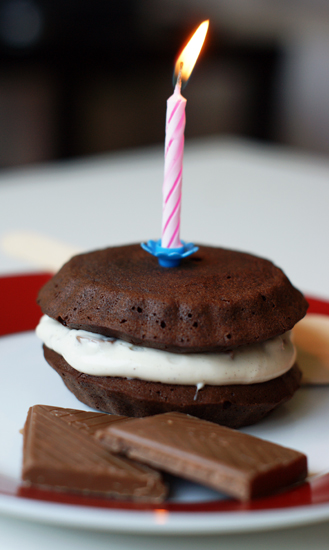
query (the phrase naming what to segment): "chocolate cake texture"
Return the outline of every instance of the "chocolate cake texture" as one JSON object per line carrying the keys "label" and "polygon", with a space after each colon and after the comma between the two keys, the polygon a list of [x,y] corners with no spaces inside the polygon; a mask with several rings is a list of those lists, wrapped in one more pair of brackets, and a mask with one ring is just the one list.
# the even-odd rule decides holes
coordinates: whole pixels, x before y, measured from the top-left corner
{"label": "chocolate cake texture", "polygon": [[283,272],[269,261],[249,254],[215,247],[200,246],[197,253],[185,259],[178,268],[164,268],[159,266],[157,260],[137,244],[111,248],[74,256],[39,292],[38,302],[43,312],[70,328],[80,329],[118,338],[140,345],[181,353],[225,351],[243,345],[263,341],[290,330],[306,313],[307,303],[302,294],[294,288]]}

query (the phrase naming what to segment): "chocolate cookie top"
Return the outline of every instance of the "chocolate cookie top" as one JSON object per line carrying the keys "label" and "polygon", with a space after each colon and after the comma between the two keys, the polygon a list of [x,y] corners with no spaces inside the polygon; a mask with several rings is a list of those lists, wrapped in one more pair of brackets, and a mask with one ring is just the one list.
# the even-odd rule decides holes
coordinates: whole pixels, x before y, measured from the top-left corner
{"label": "chocolate cookie top", "polygon": [[177,352],[225,351],[241,345],[266,340],[290,330],[306,313],[307,303],[302,294],[293,287],[283,272],[269,261],[249,254],[220,248],[200,246],[199,252],[184,260],[178,268],[163,268],[158,265],[157,259],[144,251],[138,244],[105,249],[75,256],[40,290],[38,302],[43,312],[71,328],[77,328],[119,338],[137,344]]}

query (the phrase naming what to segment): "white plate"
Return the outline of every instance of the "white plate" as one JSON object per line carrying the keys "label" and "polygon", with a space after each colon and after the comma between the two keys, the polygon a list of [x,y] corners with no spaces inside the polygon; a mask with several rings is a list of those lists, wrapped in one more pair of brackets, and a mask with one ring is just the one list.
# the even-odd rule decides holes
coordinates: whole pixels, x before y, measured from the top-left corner
{"label": "white plate", "polygon": [[174,480],[174,493],[169,504],[169,508],[144,510],[124,509],[112,501],[112,509],[85,505],[85,503],[69,504],[42,501],[24,497],[16,490],[19,486],[22,451],[22,437],[19,431],[24,424],[28,408],[34,404],[44,404],[88,410],[66,388],[59,377],[43,359],[40,342],[32,331],[0,337],[1,384],[0,389],[0,438],[3,446],[0,455],[0,512],[21,518],[61,525],[115,531],[152,533],[219,533],[253,531],[317,522],[329,518],[329,476],[322,475],[329,470],[329,442],[326,436],[329,414],[329,389],[325,387],[301,388],[291,401],[259,424],[243,431],[303,451],[308,455],[310,473],[321,474],[317,481],[317,489],[306,484],[295,493],[290,492],[278,498],[260,500],[260,510],[241,507],[225,511],[227,500],[217,493],[186,482]]}

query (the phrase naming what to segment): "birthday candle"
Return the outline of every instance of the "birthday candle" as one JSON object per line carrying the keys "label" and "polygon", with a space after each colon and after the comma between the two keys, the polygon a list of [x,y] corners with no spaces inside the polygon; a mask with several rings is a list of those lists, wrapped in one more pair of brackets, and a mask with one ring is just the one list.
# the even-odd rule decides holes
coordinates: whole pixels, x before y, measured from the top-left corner
{"label": "birthday candle", "polygon": [[166,128],[165,151],[165,161],[163,191],[162,245],[165,248],[177,248],[181,246],[180,235],[180,217],[181,203],[183,162],[184,147],[185,113],[186,99],[180,94],[180,79],[175,88],[174,93],[167,101]]}
{"label": "birthday candle", "polygon": [[181,207],[183,162],[184,146],[185,114],[186,100],[181,94],[181,88],[182,80],[187,81],[192,71],[201,49],[206,34],[208,29],[209,21],[206,21],[201,24],[179,56],[176,65],[175,73],[177,77],[174,93],[167,101],[166,126],[165,151],[165,161],[163,191],[162,235],[161,244],[162,248],[179,248],[183,245],[180,240],[180,219]]}

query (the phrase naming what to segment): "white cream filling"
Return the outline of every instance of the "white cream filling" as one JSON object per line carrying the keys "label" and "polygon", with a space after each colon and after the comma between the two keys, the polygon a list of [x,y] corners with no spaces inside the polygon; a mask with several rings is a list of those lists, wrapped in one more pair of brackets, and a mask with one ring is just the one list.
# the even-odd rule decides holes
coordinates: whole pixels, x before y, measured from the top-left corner
{"label": "white cream filling", "polygon": [[109,376],[139,379],[170,384],[179,384],[196,385],[199,390],[206,384],[215,385],[248,384],[259,383],[279,377],[291,368],[296,358],[295,348],[291,341],[290,332],[264,342],[241,347],[229,353],[206,353],[180,354],[134,345],[124,341],[81,330],[69,329],[60,323],[45,315],[41,319],[35,332],[47,347],[62,355],[69,365],[80,372],[98,376]]}

